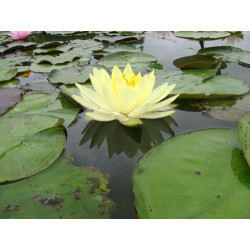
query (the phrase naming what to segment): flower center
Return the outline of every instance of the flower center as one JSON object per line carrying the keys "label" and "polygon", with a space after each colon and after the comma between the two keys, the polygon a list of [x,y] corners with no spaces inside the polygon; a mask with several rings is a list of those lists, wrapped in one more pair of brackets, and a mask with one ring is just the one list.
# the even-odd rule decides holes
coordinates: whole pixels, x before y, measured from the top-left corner
{"label": "flower center", "polygon": [[127,85],[131,87],[135,87],[138,82],[139,82],[141,78],[141,74],[140,71],[136,77],[135,73],[134,73],[130,76],[131,77],[127,79],[125,73],[123,73],[122,78],[126,81]]}

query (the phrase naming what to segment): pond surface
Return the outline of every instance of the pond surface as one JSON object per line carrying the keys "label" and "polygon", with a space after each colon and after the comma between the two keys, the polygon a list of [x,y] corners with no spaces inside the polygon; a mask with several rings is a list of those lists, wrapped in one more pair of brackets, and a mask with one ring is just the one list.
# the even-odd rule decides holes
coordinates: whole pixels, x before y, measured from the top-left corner
{"label": "pond surface", "polygon": [[[194,100],[178,100],[179,106],[175,109],[176,113],[170,117],[160,119],[153,121],[146,121],[144,128],[128,128],[124,129],[117,121],[109,122],[104,125],[99,122],[90,121],[85,115],[83,109],[79,112],[76,120],[66,130],[67,136],[66,149],[74,159],[73,164],[77,166],[93,166],[101,170],[101,172],[109,175],[109,181],[108,188],[111,190],[109,196],[116,204],[116,208],[110,218],[138,218],[135,206],[135,199],[133,191],[133,173],[139,159],[149,150],[154,146],[160,144],[171,137],[181,134],[193,131],[211,128],[226,128],[237,129],[238,121],[228,121],[215,118],[203,112],[206,108],[199,108],[193,104]],[[173,65],[173,61],[181,57],[190,56],[195,54],[202,48],[198,41],[179,38],[168,32],[159,34],[151,32],[138,43],[142,48],[143,52],[154,56],[158,59],[158,63],[162,64],[165,70],[170,71],[180,70]],[[228,73],[233,77],[239,78],[250,85],[250,68],[242,66],[235,62],[227,62],[224,67],[220,69],[220,74]],[[250,32],[243,32],[243,38],[231,45],[245,50],[250,51]],[[36,80],[47,78],[48,73],[31,73],[30,77],[20,78],[19,86],[23,86]],[[204,42],[204,48],[218,46],[229,46],[229,42],[228,38]],[[99,60],[92,56],[89,64],[94,64]],[[112,47],[113,43],[104,43],[105,47]],[[92,130],[95,125],[97,130]],[[38,38],[34,39],[37,43]]]}

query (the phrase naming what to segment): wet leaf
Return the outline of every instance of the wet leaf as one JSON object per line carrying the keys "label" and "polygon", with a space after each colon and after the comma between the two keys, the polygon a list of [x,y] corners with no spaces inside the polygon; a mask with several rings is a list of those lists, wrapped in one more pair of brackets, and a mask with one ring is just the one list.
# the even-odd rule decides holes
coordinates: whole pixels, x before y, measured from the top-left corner
{"label": "wet leaf", "polygon": [[17,88],[0,88],[0,115],[4,114],[8,109],[14,106],[19,102],[21,101],[21,96],[23,92],[23,91]]}
{"label": "wet leaf", "polygon": [[250,167],[250,112],[248,112],[248,113],[242,116],[239,121],[238,128],[239,137],[240,141],[244,154],[245,157]]}
{"label": "wet leaf", "polygon": [[3,53],[8,53],[12,51],[19,50],[21,50],[19,51],[30,49],[32,48],[37,44],[33,42],[20,42],[16,41],[18,42],[14,42],[7,45],[7,47],[3,50],[0,51]]}
{"label": "wet leaf", "polygon": [[[70,67],[58,70],[54,70],[49,74],[48,79],[51,82],[49,83],[57,84],[61,83],[62,84],[73,84],[77,82],[78,83],[85,83],[88,79],[89,81],[89,74],[93,74],[93,66],[84,67],[83,69],[80,69],[74,66],[72,67]],[[99,69],[104,67],[98,66],[94,66],[94,67]]]}
{"label": "wet leaf", "polygon": [[13,78],[17,75],[17,70],[18,72],[17,68],[0,68],[0,82],[11,80]]}
{"label": "wet leaf", "polygon": [[30,136],[11,148],[3,152],[0,157],[0,183],[11,181],[13,181],[34,175],[40,172],[51,165],[59,156],[62,152],[64,148],[66,142],[66,138],[63,131],[57,128],[50,128]]}
{"label": "wet leaf", "polygon": [[211,56],[194,55],[192,56],[188,56],[180,58],[177,59],[173,61],[173,63],[177,68],[184,69],[212,69],[217,67],[219,63],[220,62]]}
{"label": "wet leaf", "polygon": [[107,197],[109,191],[107,187],[108,182],[107,177],[92,168],[77,167],[70,164],[71,158],[67,153],[65,153],[46,170],[31,178],[27,179],[8,185],[4,185],[0,186],[0,218],[22,218],[26,219],[31,218],[79,218],[77,219],[89,218],[94,219],[109,218],[110,214],[114,207],[114,203]]}
{"label": "wet leaf", "polygon": [[23,63],[27,63],[30,62],[31,58],[32,57],[26,56],[16,56],[12,57],[0,58],[0,67],[7,67],[11,66],[22,65]]}
{"label": "wet leaf", "polygon": [[235,218],[250,218],[250,212],[249,208],[250,202],[248,198],[250,194],[250,170],[247,163],[241,154],[241,150],[236,131],[227,129],[207,129],[173,137],[160,145],[154,148],[141,158],[135,170],[133,178],[134,182],[134,191],[136,199],[136,208],[140,218],[169,218],[173,219],[216,218],[226,218],[230,219]]}
{"label": "wet leaf", "polygon": [[247,96],[235,101],[228,101],[228,103],[225,103],[225,101],[221,102],[213,103],[208,103],[203,106],[204,110],[203,113],[207,114],[215,118],[227,121],[238,121],[242,115],[243,115],[249,111],[250,103],[250,97],[248,96]]}
{"label": "wet leaf", "polygon": [[108,69],[112,69],[114,65],[116,65],[121,69],[125,68],[126,64],[129,63],[133,69],[138,69],[136,70],[144,69],[149,65],[157,62],[157,58],[151,55],[142,53],[132,52],[120,51],[122,52],[117,52],[107,55],[103,57],[99,60],[98,64],[107,67]]}
{"label": "wet leaf", "polygon": [[34,63],[39,64],[52,64],[52,65],[68,63],[68,62],[72,62],[73,60],[81,57],[82,56],[70,53],[63,53],[57,56],[53,56],[45,55],[38,56],[34,59]]}
{"label": "wet leaf", "polygon": [[213,40],[225,38],[231,35],[229,32],[218,31],[178,31],[180,32],[175,32],[175,36],[188,39],[197,40]]}
{"label": "wet leaf", "polygon": [[21,114],[39,114],[44,115],[42,114],[52,115],[64,119],[63,126],[67,127],[75,120],[79,109],[74,107],[76,106],[59,93],[50,94],[38,93],[23,96],[22,101],[11,110],[7,113],[8,115]]}
{"label": "wet leaf", "polygon": [[167,82],[170,84],[176,84],[175,88],[171,93],[171,95],[177,94],[181,94],[178,98],[217,98],[234,96],[241,95],[245,94],[249,92],[249,86],[245,84],[242,80],[229,76],[228,74],[220,75],[212,77],[216,72],[218,70],[200,70],[187,70],[172,72],[158,71],[158,75],[156,75],[156,86]]}
{"label": "wet leaf", "polygon": [[60,41],[51,41],[47,42],[43,42],[42,44],[38,44],[37,47],[38,48],[54,48],[64,44],[64,42]]}

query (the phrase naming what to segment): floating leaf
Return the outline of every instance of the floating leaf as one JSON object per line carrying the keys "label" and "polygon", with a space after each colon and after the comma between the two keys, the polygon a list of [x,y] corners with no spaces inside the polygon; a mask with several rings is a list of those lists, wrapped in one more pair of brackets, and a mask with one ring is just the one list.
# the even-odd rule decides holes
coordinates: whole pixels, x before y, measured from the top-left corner
{"label": "floating leaf", "polygon": [[0,68],[0,82],[5,81],[11,80],[11,79],[17,75],[17,70],[18,72],[17,68]]}
{"label": "floating leaf", "polygon": [[213,40],[225,38],[231,35],[229,32],[225,32],[219,31],[220,32],[214,31],[178,31],[180,32],[175,32],[175,36],[188,39],[197,40]]}
{"label": "floating leaf", "polygon": [[5,151],[0,157],[0,183],[11,181],[13,181],[34,175],[40,172],[51,165],[59,156],[62,152],[66,143],[66,139],[64,133],[61,129],[55,128],[49,128],[33,135],[23,140],[17,145]]}
{"label": "floating leaf", "polygon": [[241,95],[246,94],[249,90],[249,86],[245,84],[242,80],[229,76],[228,74],[220,75],[212,77],[216,72],[218,70],[182,70],[184,71],[168,72],[163,71],[156,75],[156,87],[166,82],[170,84],[176,84],[175,88],[171,93],[171,95],[177,94],[181,93],[180,98],[214,98],[227,97]]}
{"label": "floating leaf", "polygon": [[60,41],[51,41],[47,42],[43,42],[42,44],[37,45],[37,48],[52,48],[57,47],[64,44],[64,42]]}
{"label": "floating leaf", "polygon": [[248,113],[244,115],[240,118],[238,126],[239,136],[240,141],[244,154],[245,157],[250,167],[250,112],[248,112]]}
{"label": "floating leaf", "polygon": [[8,44],[6,48],[3,50],[1,50],[2,53],[6,53],[17,50],[25,50],[30,49],[36,45],[36,43],[32,42],[14,42],[9,44]]}
{"label": "floating leaf", "polygon": [[46,54],[61,53],[69,51],[71,48],[72,50],[72,45],[60,45],[62,46],[55,47],[43,48],[39,48],[33,51],[35,55],[36,54]]}
{"label": "floating leaf", "polygon": [[[207,114],[215,118],[227,121],[238,121],[242,115],[243,115],[249,111],[250,103],[250,96],[246,96],[241,99],[234,101],[227,100],[223,101],[224,102],[211,103],[213,104],[208,103],[203,106],[204,110],[203,113]],[[229,102],[225,104],[225,101]]]}
{"label": "floating leaf", "polygon": [[43,114],[52,115],[64,119],[63,126],[67,127],[75,120],[79,109],[74,107],[76,106],[59,93],[49,94],[40,93],[38,94],[32,94],[23,96],[22,101],[11,110],[7,113],[8,115],[21,114]]}
{"label": "floating leaf", "polygon": [[108,182],[107,177],[92,168],[76,167],[70,164],[71,157],[65,152],[56,162],[43,172],[31,178],[27,179],[8,185],[2,185],[0,188],[0,218],[21,218],[25,219],[32,218],[79,218],[89,218],[93,219],[110,218],[110,214],[114,207],[114,203],[107,197],[109,191],[107,187]]}
{"label": "floating leaf", "polygon": [[[57,84],[61,83],[66,84],[73,84],[77,82],[78,83],[85,83],[89,78],[89,74],[93,74],[93,66],[84,67],[83,69],[80,69],[74,66],[73,67],[63,68],[65,69],[55,70],[51,71],[48,77],[48,81],[49,79],[50,83]],[[99,69],[104,67],[98,66],[94,66],[94,67]]]}
{"label": "floating leaf", "polygon": [[26,90],[34,92],[50,93],[54,93],[56,90],[57,89],[48,82],[40,80],[42,79],[38,79],[33,81],[31,82],[33,83],[28,83],[20,87],[24,90]]}
{"label": "floating leaf", "polygon": [[220,62],[211,56],[194,55],[192,56],[188,56],[180,58],[177,59],[173,61],[173,63],[177,68],[184,69],[212,69],[217,67],[219,63]]}
{"label": "floating leaf", "polygon": [[247,163],[241,153],[236,131],[227,129],[207,129],[173,137],[150,151],[142,157],[137,166],[133,176],[134,184],[134,191],[136,199],[136,208],[140,218],[169,218],[173,219],[202,218],[250,218],[250,212],[249,208],[250,202],[248,198],[250,194],[250,170]]}
{"label": "floating leaf", "polygon": [[123,42],[130,43],[138,41],[140,37],[138,36],[140,35],[133,35],[129,36],[113,36],[115,37],[109,36],[96,36],[94,39],[94,40],[104,42],[114,43],[115,42]]}
{"label": "floating leaf", "polygon": [[19,84],[19,81],[16,79],[12,79],[12,80],[1,82],[0,83],[0,88],[4,88],[2,87],[6,88],[17,87],[15,86]]}
{"label": "floating leaf", "polygon": [[0,88],[0,115],[1,115],[7,111],[7,110],[15,105],[19,102],[20,102],[21,98],[21,93],[22,95],[23,91],[17,88]]}
{"label": "floating leaf", "polygon": [[48,65],[48,63],[53,65],[57,64],[61,64],[71,62],[74,60],[74,59],[82,57],[79,55],[78,55],[67,52],[68,53],[63,53],[57,56],[51,56],[47,55],[37,56],[34,61],[34,63],[38,64],[42,64],[47,63]]}
{"label": "floating leaf", "polygon": [[120,51],[122,52],[118,52],[107,55],[103,57],[99,60],[98,64],[107,67],[108,69],[112,69],[114,65],[116,65],[120,68],[125,68],[126,64],[129,63],[133,69],[144,69],[150,64],[157,62],[157,58],[151,55],[143,53]]}
{"label": "floating leaf", "polygon": [[32,57],[26,56],[13,56],[15,57],[0,58],[0,67],[7,67],[11,66],[22,65],[24,63],[30,62],[31,58]]}

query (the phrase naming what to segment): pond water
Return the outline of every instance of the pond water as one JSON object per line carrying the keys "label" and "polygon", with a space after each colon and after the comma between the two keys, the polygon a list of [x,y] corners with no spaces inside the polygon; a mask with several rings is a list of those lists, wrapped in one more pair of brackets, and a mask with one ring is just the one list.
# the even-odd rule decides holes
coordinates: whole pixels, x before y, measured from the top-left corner
{"label": "pond water", "polygon": [[[205,114],[202,110],[189,103],[195,102],[192,100],[180,100],[176,112],[173,116],[152,121],[146,121],[143,128],[125,128],[116,121],[104,124],[100,122],[95,122],[91,121],[84,115],[85,111],[82,108],[76,119],[66,130],[67,136],[66,149],[74,159],[73,164],[77,166],[93,166],[101,170],[101,172],[109,175],[109,181],[108,188],[111,190],[109,196],[116,204],[116,208],[110,218],[138,218],[135,206],[135,199],[133,191],[133,173],[139,159],[149,150],[154,146],[160,144],[171,137],[188,132],[210,128],[229,128],[236,129],[238,122],[221,120]],[[162,36],[156,36],[151,31],[150,35],[144,37],[140,42],[143,52],[154,56],[158,59],[158,63],[162,64],[167,71],[180,70],[173,65],[173,61],[181,57],[194,55],[202,48],[198,41],[179,38],[168,32],[162,34]],[[220,70],[220,74],[227,73],[250,84],[250,69],[242,66],[235,62],[230,62]],[[250,51],[250,32],[243,32],[243,39],[238,40],[232,45],[241,49]],[[32,73],[28,78],[20,78],[19,87],[38,79],[46,78],[48,73]],[[228,46],[228,39],[220,40],[204,41],[204,48],[216,46]],[[89,64],[95,64],[98,60],[92,57]],[[106,48],[113,44],[105,43]],[[93,131],[93,127],[97,128]]]}

